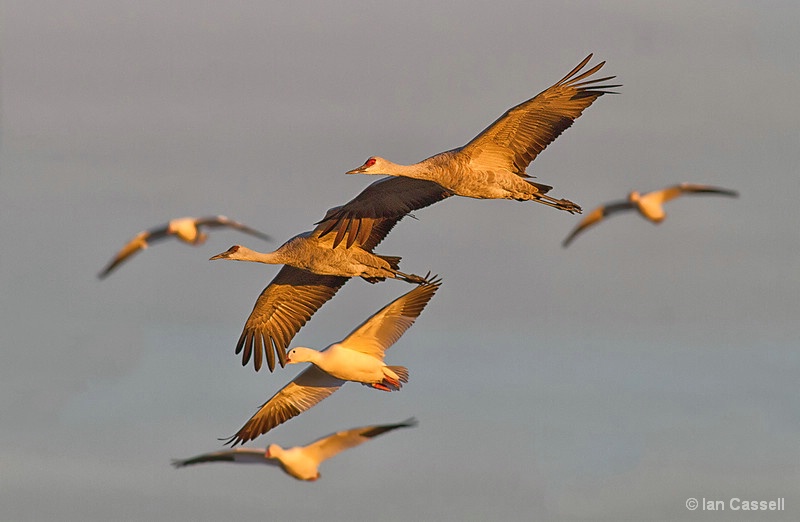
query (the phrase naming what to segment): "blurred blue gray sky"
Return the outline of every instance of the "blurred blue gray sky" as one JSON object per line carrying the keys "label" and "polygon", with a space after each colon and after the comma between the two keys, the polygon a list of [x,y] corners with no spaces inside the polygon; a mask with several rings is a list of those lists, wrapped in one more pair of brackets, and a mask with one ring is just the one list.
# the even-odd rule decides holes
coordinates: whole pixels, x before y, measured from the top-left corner
{"label": "blurred blue gray sky", "polygon": [[[360,520],[378,517],[384,520],[697,520],[711,515],[685,509],[686,498],[786,498],[786,512],[763,514],[762,520],[796,520],[800,512],[800,354],[800,176],[800,68],[796,2],[711,2],[289,2],[7,1],[0,3],[2,98],[0,301],[0,518],[11,520]],[[263,251],[312,226],[329,207],[346,202],[374,178],[343,175],[373,153],[406,164],[464,144],[508,108],[553,84],[591,51],[623,85],[620,95],[602,97],[530,166],[529,172],[583,208],[684,180],[740,190],[740,199],[689,197],[669,203],[667,221],[656,227],[633,215],[616,217],[581,236],[565,251],[559,244],[579,218],[537,204],[452,198],[401,222],[376,251],[403,257],[404,272],[441,274],[445,283],[412,329],[387,353],[388,363],[409,366],[412,380],[397,394],[351,386],[256,441],[301,445],[338,429],[417,417],[420,427],[389,434],[325,463],[318,483],[300,484],[271,468],[217,465],[174,471],[168,461],[215,449],[302,367],[255,373],[232,352],[253,301],[278,268],[206,259],[238,242]],[[141,253],[101,283],[97,272],[134,233],[177,216],[227,214],[279,239],[271,244],[220,229],[200,249],[167,242]],[[296,336],[294,344],[323,349],[409,287],[393,280],[375,286],[355,279]]]}

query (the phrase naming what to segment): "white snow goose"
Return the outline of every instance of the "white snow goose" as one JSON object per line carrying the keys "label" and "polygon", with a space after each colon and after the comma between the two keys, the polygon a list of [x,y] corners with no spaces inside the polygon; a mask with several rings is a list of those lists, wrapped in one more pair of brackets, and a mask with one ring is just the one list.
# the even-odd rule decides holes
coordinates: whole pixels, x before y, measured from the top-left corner
{"label": "white snow goose", "polygon": [[566,248],[575,238],[578,234],[609,216],[622,212],[635,209],[646,219],[657,225],[667,217],[663,207],[664,203],[680,196],[690,194],[713,194],[731,197],[738,197],[738,192],[732,190],[711,186],[686,183],[682,183],[662,189],[642,194],[635,191],[630,192],[627,200],[622,200],[611,202],[596,208],[586,215],[564,240],[561,245]]}
{"label": "white snow goose", "polygon": [[255,236],[268,241],[272,239],[269,236],[224,216],[215,216],[198,218],[188,217],[174,219],[161,226],[140,232],[124,246],[97,276],[102,279],[106,277],[122,263],[138,252],[147,248],[150,244],[163,239],[174,237],[188,244],[196,246],[205,243],[208,234],[201,229],[204,228],[230,227]]}
{"label": "white snow goose", "polygon": [[411,326],[441,285],[441,280],[434,277],[393,301],[372,316],[340,342],[332,344],[320,352],[307,348],[300,347],[292,349],[288,354],[287,363],[312,362],[310,366],[303,371],[265,403],[259,409],[227,443],[234,446],[251,440],[311,408],[335,392],[347,381],[357,382],[384,391],[398,390],[408,379],[408,370],[401,366],[387,366],[383,361],[385,352]]}
{"label": "white snow goose", "polygon": [[264,464],[281,467],[285,473],[299,480],[314,481],[320,478],[319,467],[321,463],[343,451],[357,446],[375,437],[399,428],[412,427],[417,425],[416,419],[412,418],[399,423],[365,426],[338,432],[319,439],[308,445],[285,449],[274,443],[263,449],[242,447],[199,455],[191,458],[180,460],[173,460],[172,464],[177,468],[208,462],[229,462],[251,464]]}

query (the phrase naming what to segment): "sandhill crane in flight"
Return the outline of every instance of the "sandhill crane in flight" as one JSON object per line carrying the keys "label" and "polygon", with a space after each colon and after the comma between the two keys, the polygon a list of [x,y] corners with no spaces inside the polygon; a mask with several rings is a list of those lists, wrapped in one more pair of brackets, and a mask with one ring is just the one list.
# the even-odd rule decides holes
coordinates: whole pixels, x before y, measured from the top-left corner
{"label": "sandhill crane in flight", "polygon": [[417,419],[411,418],[402,422],[390,424],[365,426],[335,433],[319,439],[308,445],[285,449],[276,444],[272,444],[265,449],[249,448],[237,448],[204,454],[182,460],[173,460],[172,464],[177,468],[208,462],[229,462],[251,464],[264,464],[281,467],[285,473],[296,479],[306,481],[314,481],[320,478],[319,467],[321,463],[343,451],[357,446],[373,438],[396,429],[417,426]]}
{"label": "sandhill crane in flight", "polygon": [[388,366],[383,362],[385,351],[400,338],[407,329],[411,326],[441,285],[441,281],[434,277],[395,300],[373,315],[341,341],[331,345],[320,352],[307,348],[298,347],[291,350],[286,363],[313,362],[303,371],[265,403],[258,410],[227,443],[234,445],[247,442],[311,408],[335,392],[347,381],[359,382],[379,390],[387,391],[398,390],[408,379],[408,370],[401,366]]}
{"label": "sandhill crane in flight", "polygon": [[[276,352],[281,366],[286,365],[286,349],[294,336],[318,309],[326,302],[352,277],[360,277],[372,283],[389,278],[399,279],[412,283],[423,283],[426,278],[398,271],[400,257],[376,255],[371,252],[403,216],[392,219],[378,219],[371,222],[369,236],[349,249],[342,245],[334,248],[334,235],[321,236],[325,220],[313,230],[293,237],[272,253],[259,253],[238,245],[223,253],[213,256],[212,260],[225,259],[285,265],[259,296],[238,340],[235,353],[242,353],[242,366],[247,365],[252,355],[255,371],[262,367],[262,355],[266,355],[267,365],[270,371],[274,370]],[[327,216],[335,213],[339,207],[329,209]]]}
{"label": "sandhill crane in flight", "polygon": [[465,146],[437,154],[416,164],[400,165],[373,155],[362,166],[346,173],[400,176],[433,181],[454,194],[473,198],[531,200],[572,213],[581,211],[579,206],[565,199],[556,199],[546,195],[552,187],[531,181],[525,171],[536,156],[565,130],[600,96],[613,93],[610,89],[620,85],[597,85],[615,77],[586,79],[603,67],[604,61],[584,72],[580,72],[591,58],[591,53],[561,80],[536,96],[510,109]]}
{"label": "sandhill crane in flight", "polygon": [[562,243],[562,247],[567,247],[577,235],[589,227],[598,223],[606,217],[621,212],[635,209],[645,218],[656,224],[664,220],[666,214],[662,204],[682,195],[691,194],[714,194],[737,197],[739,192],[727,189],[704,185],[683,183],[655,191],[642,194],[635,191],[630,193],[627,200],[614,201],[598,207],[584,217]]}
{"label": "sandhill crane in flight", "polygon": [[224,216],[215,216],[198,218],[188,217],[174,219],[165,225],[140,232],[124,246],[97,276],[102,279],[106,277],[119,265],[141,250],[148,248],[149,244],[170,237],[174,237],[188,244],[196,246],[204,243],[207,238],[207,234],[202,228],[230,227],[255,236],[268,241],[272,239],[269,236]]}

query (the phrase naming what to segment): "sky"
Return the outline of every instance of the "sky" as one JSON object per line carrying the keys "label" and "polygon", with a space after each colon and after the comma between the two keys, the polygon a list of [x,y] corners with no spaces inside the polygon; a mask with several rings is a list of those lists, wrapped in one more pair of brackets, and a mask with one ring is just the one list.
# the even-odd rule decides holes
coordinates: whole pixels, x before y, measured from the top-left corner
{"label": "sky", "polygon": [[[0,3],[0,235],[0,354],[0,519],[21,521],[192,520],[705,520],[716,515],[686,508],[688,498],[724,501],[727,520],[797,520],[800,515],[800,209],[799,6],[794,2],[359,2],[7,1]],[[214,450],[303,367],[254,372],[234,354],[236,340],[258,294],[279,268],[207,259],[237,243],[265,252],[312,226],[329,208],[348,201],[374,178],[343,175],[373,154],[407,164],[466,143],[507,109],[556,82],[591,52],[622,85],[619,95],[600,97],[527,171],[584,208],[684,181],[733,188],[740,198],[686,197],[667,204],[668,218],[657,227],[632,214],[610,218],[563,249],[559,244],[580,218],[532,203],[451,198],[402,221],[375,251],[403,257],[403,272],[440,274],[444,284],[412,328],[387,352],[387,363],[409,366],[411,382],[391,395],[353,384],[250,444],[301,445],[340,429],[417,417],[418,427],[389,433],[322,464],[320,481],[303,484],[268,466],[210,465],[174,470],[169,460]],[[406,283],[352,280],[302,328],[292,344],[320,349],[339,340],[378,309],[410,289]],[[201,248],[168,241],[143,252],[102,282],[95,275],[133,234],[177,217],[225,214],[276,237],[272,244],[229,230],[216,230]],[[785,497],[784,512],[731,512],[730,499],[769,500]]]}

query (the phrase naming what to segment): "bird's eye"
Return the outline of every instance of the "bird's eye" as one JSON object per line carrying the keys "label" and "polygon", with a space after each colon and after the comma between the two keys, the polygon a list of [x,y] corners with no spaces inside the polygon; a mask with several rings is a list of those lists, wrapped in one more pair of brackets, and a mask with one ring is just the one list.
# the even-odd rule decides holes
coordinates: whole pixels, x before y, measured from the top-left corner
{"label": "bird's eye", "polygon": [[372,166],[376,163],[376,159],[374,157],[370,157],[365,163],[365,167],[367,167],[367,168]]}

